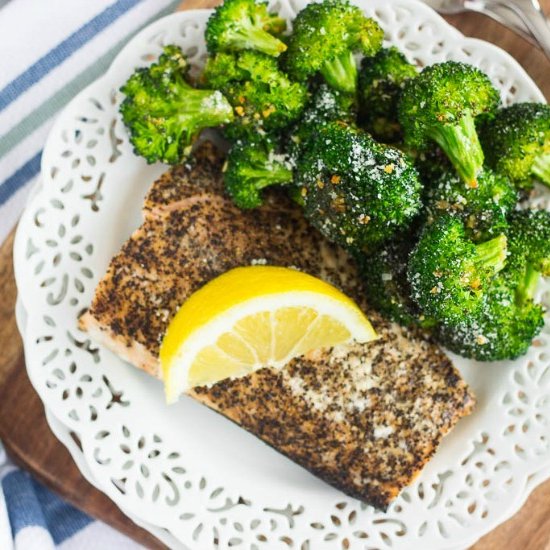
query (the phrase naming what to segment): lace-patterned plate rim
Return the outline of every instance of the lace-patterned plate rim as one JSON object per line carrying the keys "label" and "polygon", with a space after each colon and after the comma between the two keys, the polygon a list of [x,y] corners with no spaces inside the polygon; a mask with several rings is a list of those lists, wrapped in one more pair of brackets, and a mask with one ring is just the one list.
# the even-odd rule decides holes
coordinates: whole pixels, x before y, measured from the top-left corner
{"label": "lace-patterned plate rim", "polygon": [[[148,167],[133,155],[117,116],[117,89],[133,68],[153,60],[165,43],[179,42],[197,66],[205,56],[201,25],[209,12],[202,10],[169,16],[144,30],[123,50],[108,73],[73,100],[60,117],[48,141],[43,162],[44,187],[38,189],[22,219],[16,242],[16,275],[22,303],[34,313],[24,331],[29,377],[48,409],[68,433],[78,433],[82,444],[78,462],[94,480],[126,513],[155,528],[167,529],[190,548],[216,544],[246,547],[334,547],[338,542],[344,547],[408,548],[412,540],[422,540],[424,547],[447,548],[469,545],[519,508],[534,479],[531,473],[550,466],[545,412],[550,335],[547,330],[525,360],[504,366],[505,376],[490,367],[481,371],[464,360],[457,363],[485,404],[508,420],[505,428],[481,410],[454,431],[414,485],[405,491],[388,515],[378,513],[334,492],[275,454],[267,452],[241,430],[187,403],[163,416],[158,387],[74,330],[75,315],[86,305],[111,256],[139,222],[140,197],[162,167]],[[481,65],[501,88],[506,104],[514,100],[541,101],[542,95],[515,61],[499,49],[480,41],[464,38],[427,7],[410,0],[373,0],[357,4],[383,21],[390,40],[423,65],[451,58]],[[197,459],[190,448],[180,444],[181,428],[172,422],[183,413],[192,414],[197,423],[221,437],[231,437],[256,458],[257,464],[229,462],[228,475],[221,476],[211,464]],[[305,4],[280,3],[280,10],[288,18]],[[262,460],[281,474],[281,481],[273,483],[273,473],[262,470]],[[185,440],[199,446],[198,436],[187,428]],[[147,415],[140,414],[143,403],[147,403]],[[540,289],[549,303],[550,292]]]}
{"label": "lace-patterned plate rim", "polygon": [[[94,480],[93,475],[89,470],[84,456],[80,447],[75,441],[73,434],[67,430],[66,426],[46,407],[45,413],[48,424],[53,433],[69,452],[86,480],[97,489],[101,490],[99,484]],[[123,510],[126,515],[139,526],[147,530],[168,546],[175,549],[180,548],[181,544],[166,531],[151,524],[147,524],[143,519],[132,514],[131,512]],[[537,487],[550,479],[550,469],[543,469],[540,471],[532,474],[529,478],[529,482],[522,496],[523,497],[518,508],[511,510],[509,516],[502,519],[499,523],[503,523],[512,517],[525,503],[531,494]],[[480,537],[474,536],[469,542],[450,550],[461,550],[475,544]]]}
{"label": "lace-patterned plate rim", "polygon": [[[103,492],[101,487],[89,467],[82,449],[79,435],[75,432],[69,430],[65,424],[44,404],[44,412],[49,428],[62,445],[67,449],[79,470],[85,480],[98,490]],[[184,550],[185,547],[166,530],[147,522],[142,518],[135,515],[130,511],[126,510],[117,502],[117,505],[125,515],[129,517],[135,524],[151,533],[169,548]],[[26,325],[28,314],[23,305],[19,296],[15,305],[16,316],[16,321],[18,329],[23,339],[25,339]],[[40,185],[38,183],[31,192],[31,196],[35,194]]]}
{"label": "lace-patterned plate rim", "polygon": [[[101,491],[101,488],[89,470],[84,456],[75,438],[75,434],[67,431],[66,426],[46,407],[45,414],[48,425],[53,433],[69,452],[74,460],[83,476],[92,486]],[[135,515],[118,505],[122,512],[138,526],[148,531],[168,547],[174,549],[184,549],[184,546],[167,531],[147,522],[142,518]]]}

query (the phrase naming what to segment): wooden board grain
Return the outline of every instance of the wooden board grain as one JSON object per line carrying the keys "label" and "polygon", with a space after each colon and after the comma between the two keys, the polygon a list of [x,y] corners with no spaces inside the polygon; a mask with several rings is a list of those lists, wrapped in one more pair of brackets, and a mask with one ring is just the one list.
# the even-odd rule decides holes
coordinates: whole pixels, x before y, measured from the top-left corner
{"label": "wooden board grain", "polygon": [[[164,548],[162,544],[151,535],[138,527],[121,512],[108,498],[85,481],[62,444],[53,436],[47,425],[42,404],[27,378],[21,342],[16,326],[14,311],[16,291],[13,275],[12,258],[13,232],[0,248],[0,287],[2,294],[0,305],[0,403],[0,437],[12,458],[68,501],[92,516],[108,523],[151,549]],[[550,550],[550,482],[546,482],[535,491],[518,514],[474,545],[473,550],[498,550],[505,549]],[[479,15],[468,14],[447,18],[466,35],[482,38],[499,45],[516,57],[545,93],[546,97],[550,99],[550,62],[537,50],[511,32]],[[216,0],[189,0],[184,3],[184,8],[210,7],[216,4]],[[550,0],[543,0],[543,4],[550,12]]]}

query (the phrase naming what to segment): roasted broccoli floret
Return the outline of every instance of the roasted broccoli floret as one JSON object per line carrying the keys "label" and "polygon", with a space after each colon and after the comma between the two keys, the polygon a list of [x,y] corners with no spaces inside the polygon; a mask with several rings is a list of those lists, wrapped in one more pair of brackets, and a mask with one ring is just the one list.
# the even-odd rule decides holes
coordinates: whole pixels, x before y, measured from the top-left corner
{"label": "roasted broccoli floret", "polygon": [[416,242],[415,233],[408,233],[402,235],[386,244],[379,250],[369,255],[357,254],[356,259],[360,272],[368,303],[387,318],[404,326],[419,326],[423,328],[429,328],[434,325],[434,321],[424,316],[418,306],[411,298],[411,289],[407,277],[408,258]]}
{"label": "roasted broccoli floret", "polygon": [[412,291],[412,296],[425,315],[452,326],[460,322],[480,309],[484,291],[492,279],[505,265],[507,253],[507,240],[505,234],[478,245],[467,238],[463,223],[460,219],[451,215],[445,215],[423,229],[418,243],[410,255],[408,270],[408,278]]}
{"label": "roasted broccoli floret", "polygon": [[357,107],[354,95],[338,91],[323,83],[314,90],[308,103],[301,117],[290,131],[290,135],[287,140],[286,149],[293,161],[297,162],[303,150],[311,139],[315,139],[319,131],[330,122],[339,121],[352,123],[355,118]]}
{"label": "roasted broccoli floret", "polygon": [[231,197],[237,206],[244,209],[255,208],[262,205],[262,191],[267,187],[279,184],[289,184],[292,180],[292,171],[287,158],[283,155],[277,154],[273,143],[267,142],[246,143],[238,142],[230,150],[224,169],[224,182],[226,191]]}
{"label": "roasted broccoli floret", "polygon": [[357,87],[357,68],[353,53],[358,52],[368,55],[373,55],[382,47],[383,31],[375,21],[366,17],[360,8],[353,6],[346,0],[324,0],[319,3],[310,3],[297,15],[293,23],[293,31],[289,39],[285,60],[288,71],[299,80],[305,79],[314,74],[320,72],[329,84],[336,89],[353,93]]}
{"label": "roasted broccoli floret", "polygon": [[476,130],[475,117],[483,113],[490,112],[498,107],[500,100],[499,92],[493,87],[489,78],[477,68],[461,63],[451,61],[426,67],[418,77],[410,80],[405,84],[399,104],[399,120],[402,126],[407,145],[425,151],[433,140],[442,148],[466,184],[472,187],[477,186],[477,178],[483,167],[484,157]]}
{"label": "roasted broccoli floret", "polygon": [[550,106],[546,104],[523,103],[513,105],[497,112],[496,116],[485,121],[481,126],[480,136],[488,164],[500,173],[511,179],[519,188],[528,189],[532,188],[535,179],[550,187]]}
{"label": "roasted broccoli floret", "polygon": [[285,128],[298,118],[302,112],[307,100],[308,90],[303,84],[291,81],[288,76],[279,69],[276,60],[272,57],[254,51],[245,51],[241,53],[220,53],[208,59],[203,77],[208,85],[221,90],[233,106],[236,115],[233,123],[225,127],[225,134],[232,139],[257,139],[259,135],[266,135]]}
{"label": "roasted broccoli floret", "polygon": [[146,68],[137,69],[120,90],[126,96],[120,107],[120,112],[136,154],[142,156],[150,163],[159,161],[170,164],[180,164],[190,153],[192,144],[203,128],[215,127],[232,121],[234,117],[233,110],[230,104],[220,91],[197,89],[190,85],[187,75],[189,66],[181,49],[176,46],[166,46],[157,62]]}
{"label": "roasted broccoli floret", "polygon": [[546,277],[550,276],[550,213],[546,211],[518,211],[511,216],[508,238],[510,255],[506,266],[492,281],[485,292],[480,310],[474,315],[465,318],[457,325],[450,326],[443,324],[438,330],[440,341],[450,349],[463,356],[483,361],[492,361],[514,359],[526,353],[533,340],[544,326],[544,309],[534,301],[534,295],[541,276]]}
{"label": "roasted broccoli floret", "polygon": [[286,45],[275,36],[283,32],[286,28],[286,21],[279,16],[268,13],[267,2],[256,2],[252,0],[226,0],[215,9],[208,21],[205,33],[205,39],[209,53],[214,53],[222,51],[256,50],[276,57],[286,50]]}
{"label": "roasted broccoli floret", "polygon": [[332,122],[321,129],[315,139],[310,141],[298,163],[295,178],[296,185],[301,186],[306,218],[330,240],[350,249],[372,251],[376,246],[392,237],[398,232],[408,227],[420,208],[420,184],[416,170],[405,156],[396,149],[378,144],[366,133],[340,122]]}
{"label": "roasted broccoli floret", "polygon": [[467,234],[477,241],[497,236],[506,231],[508,226],[507,217],[515,208],[518,200],[518,195],[514,186],[506,177],[498,175],[490,170],[484,170],[479,174],[477,187],[473,188],[467,185],[452,168],[440,170],[440,174],[436,177],[434,169],[434,177],[429,181],[425,181],[424,196],[424,204],[428,222],[432,221],[445,213],[451,213],[461,218],[466,226]]}
{"label": "roasted broccoli floret", "polygon": [[550,212],[541,210],[521,210],[515,212],[510,216],[509,243],[510,255],[516,258],[515,265],[519,265],[517,258],[522,258],[525,264],[520,267],[528,272],[550,278]]}
{"label": "roasted broccoli floret", "polygon": [[[464,357],[481,361],[495,361],[516,359],[527,352],[533,340],[540,332],[544,324],[544,312],[542,307],[534,302],[530,293],[530,281],[518,285],[515,289],[508,284],[505,277],[497,276],[496,280],[489,287],[483,298],[481,307],[477,315],[467,316],[457,325],[449,326],[444,324],[439,327],[437,333],[438,341],[452,351]],[[524,299],[519,299],[518,295],[523,295]]]}
{"label": "roasted broccoli floret", "polygon": [[454,168],[445,154],[437,145],[433,144],[433,146],[424,151],[420,151],[414,150],[405,146],[401,146],[414,160],[415,166],[419,173],[424,186],[429,188],[434,181],[440,178],[446,173],[453,172]]}
{"label": "roasted broccoli floret", "polygon": [[365,57],[362,61],[359,76],[359,94],[361,115],[367,130],[374,136],[384,142],[392,143],[401,140],[401,127],[398,120],[398,102],[405,83],[409,80],[417,76],[417,70],[396,47],[382,49],[373,57]]}

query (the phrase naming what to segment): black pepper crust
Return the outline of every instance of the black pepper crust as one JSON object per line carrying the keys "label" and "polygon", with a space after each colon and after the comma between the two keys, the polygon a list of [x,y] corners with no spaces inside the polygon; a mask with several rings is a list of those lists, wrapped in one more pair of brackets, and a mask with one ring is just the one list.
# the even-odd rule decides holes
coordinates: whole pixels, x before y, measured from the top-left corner
{"label": "black pepper crust", "polygon": [[112,260],[107,273],[99,284],[89,311],[81,318],[81,327],[132,364],[159,376],[158,351],[166,327],[182,302],[203,284],[231,268],[256,262],[295,267],[329,281],[357,300],[371,320],[381,338],[375,343],[324,350],[295,360],[281,371],[263,369],[242,379],[225,381],[208,388],[196,388],[190,395],[246,429],[333,486],[380,509],[385,509],[404,486],[409,485],[433,454],[445,434],[474,407],[474,398],[451,362],[426,336],[388,323],[365,305],[355,266],[346,254],[326,241],[306,223],[299,208],[282,196],[270,195],[264,207],[246,213],[236,208],[222,193],[221,171],[222,159],[209,143],[198,150],[198,163],[174,168],[154,183],[144,203],[144,222]]}
{"label": "black pepper crust", "polygon": [[164,207],[168,207],[173,204],[190,197],[196,196],[198,191],[205,190],[219,194],[223,194],[223,181],[220,176],[224,160],[211,142],[205,142],[197,148],[192,159],[184,164],[175,166],[159,178],[152,186],[145,199],[143,208],[144,216],[146,217]]}
{"label": "black pepper crust", "polygon": [[[243,212],[224,196],[221,174],[222,159],[210,143],[205,143],[197,152],[198,162],[173,168],[154,183],[145,200],[144,212],[145,220],[113,258],[106,274],[98,286],[89,311],[81,321],[82,329],[93,323],[102,331],[115,336],[119,345],[129,349],[137,343],[143,356],[139,366],[154,374],[158,367],[158,355],[161,339],[171,319],[181,304],[205,283],[232,268],[259,262],[271,265],[294,266],[309,273],[316,274],[340,286],[342,278],[339,271],[351,261],[343,252],[326,242],[304,219],[299,208],[284,196],[271,194],[265,206],[256,210]],[[321,254],[333,258],[334,267],[321,258]]]}
{"label": "black pepper crust", "polygon": [[366,345],[341,346],[296,359],[283,370],[263,369],[243,379],[227,380],[208,388],[197,388],[190,394],[246,429],[277,450],[338,489],[384,511],[403,488],[410,484],[433,455],[445,434],[449,432],[460,418],[470,413],[474,405],[474,399],[467,386],[448,358],[430,342],[412,335],[403,329],[380,321],[377,327],[381,336],[377,342]]}

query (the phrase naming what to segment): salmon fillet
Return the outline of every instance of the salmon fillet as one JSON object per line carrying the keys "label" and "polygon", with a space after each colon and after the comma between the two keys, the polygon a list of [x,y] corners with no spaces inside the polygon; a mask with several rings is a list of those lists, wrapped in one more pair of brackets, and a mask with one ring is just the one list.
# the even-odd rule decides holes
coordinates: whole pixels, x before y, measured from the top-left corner
{"label": "salmon fillet", "polygon": [[247,376],[192,390],[189,395],[227,417],[330,484],[348,494],[384,510],[404,487],[411,483],[435,451],[444,435],[475,406],[473,395],[446,355],[423,335],[387,322],[364,304],[355,265],[344,251],[326,242],[304,219],[298,208],[282,196],[271,195],[263,208],[247,212],[239,210],[223,194],[221,175],[222,158],[208,142],[199,149],[195,163],[173,168],[154,183],[143,205],[144,221],[113,259],[98,287],[89,310],[80,318],[80,326],[95,339],[138,368],[160,378],[158,352],[167,325],[185,299],[209,280],[232,268],[252,264],[292,266],[330,282],[355,298],[368,314],[380,337],[378,341],[365,345],[355,344],[322,350],[294,360],[281,371],[265,368]]}

